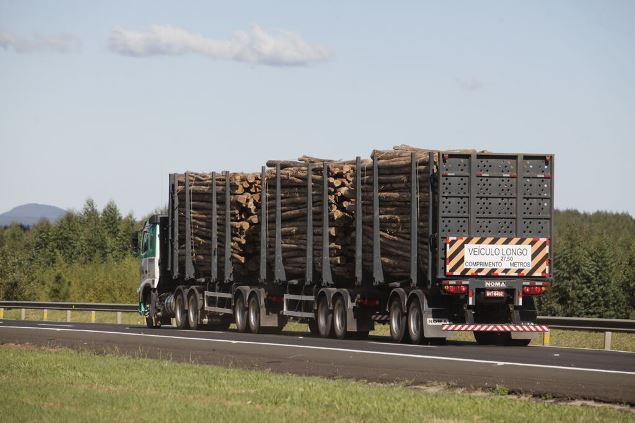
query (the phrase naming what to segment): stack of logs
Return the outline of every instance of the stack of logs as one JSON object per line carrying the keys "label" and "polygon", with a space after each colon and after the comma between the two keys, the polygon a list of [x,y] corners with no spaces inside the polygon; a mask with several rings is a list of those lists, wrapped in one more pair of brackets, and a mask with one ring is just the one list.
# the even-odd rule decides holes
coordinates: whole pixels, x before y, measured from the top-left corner
{"label": "stack of logs", "polygon": [[341,282],[352,281],[354,274],[354,203],[352,191],[354,182],[354,166],[349,163],[319,159],[306,156],[301,156],[298,161],[268,161],[267,166],[274,169],[267,170],[268,250],[268,267],[273,270],[275,255],[276,165],[280,165],[281,196],[281,218],[282,258],[287,280],[305,277],[306,267],[308,192],[308,165],[311,163],[313,239],[313,269],[316,276],[321,274],[323,231],[322,219],[323,199],[323,166],[326,161],[328,171],[327,194],[329,249],[329,258],[333,279]]}
{"label": "stack of logs", "polygon": [[[429,151],[406,146],[397,146],[390,150],[374,150],[371,157],[377,158],[378,170],[378,184],[381,260],[384,276],[387,282],[406,279],[410,276],[411,226],[411,153],[415,153],[417,177],[419,187],[418,204],[418,217],[417,244],[420,270],[427,267],[429,237],[428,230],[428,207],[430,199],[428,193],[429,178],[428,173]],[[363,164],[362,188],[363,210],[363,236],[364,242],[363,263],[365,274],[372,274],[373,206],[373,167],[372,160],[365,160]]]}
{"label": "stack of logs", "polygon": [[[344,284],[353,280],[355,272],[355,161],[327,161],[302,155],[297,161],[268,161],[266,174],[267,200],[267,277],[272,279],[275,262],[276,175],[275,166],[280,165],[281,193],[281,218],[282,258],[287,280],[304,279],[306,268],[308,163],[311,163],[313,238],[313,269],[317,282],[321,271],[322,248],[323,163],[327,163],[328,177],[329,259],[334,282]],[[428,236],[428,151],[407,146],[397,146],[390,150],[374,150],[372,154],[378,161],[378,179],[381,258],[385,280],[389,282],[407,279],[410,273],[411,205],[411,153],[415,153],[419,188],[418,205],[418,245],[419,269],[427,268]],[[261,176],[257,173],[230,173],[231,257],[235,279],[258,280],[260,260],[260,208],[265,196],[261,191]],[[212,173],[188,173],[191,199],[192,251],[196,277],[209,276],[211,272],[212,236]],[[361,167],[363,242],[363,267],[366,278],[372,276],[373,204],[373,160],[362,160]],[[223,280],[225,245],[225,173],[216,173],[218,279]],[[185,176],[181,174],[176,176],[179,210],[179,266],[184,266],[185,244]]]}
{"label": "stack of logs", "polygon": [[[260,175],[255,173],[229,173],[230,188],[231,256],[234,277],[249,278],[257,274],[259,253],[259,220],[261,181]],[[211,274],[212,252],[212,173],[188,173],[191,204],[192,254],[196,277],[203,277]],[[224,279],[225,235],[225,195],[226,173],[217,173],[214,178],[216,186],[217,239],[218,275],[220,279]],[[184,263],[185,239],[185,175],[179,175],[177,191],[179,208],[179,240],[180,264]]]}

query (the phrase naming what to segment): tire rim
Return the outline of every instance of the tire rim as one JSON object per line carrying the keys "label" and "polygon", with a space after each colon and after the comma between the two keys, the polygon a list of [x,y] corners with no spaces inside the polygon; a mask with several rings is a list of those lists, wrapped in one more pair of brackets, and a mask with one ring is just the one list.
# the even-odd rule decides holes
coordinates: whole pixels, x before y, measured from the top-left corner
{"label": "tire rim", "polygon": [[341,301],[337,301],[334,316],[334,321],[336,330],[340,335],[344,330],[344,318],[345,320],[344,311],[344,307],[342,307],[342,303]]}
{"label": "tire rim", "polygon": [[390,310],[390,321],[391,331],[395,336],[399,336],[401,334],[402,318],[402,314],[400,308],[397,304],[393,303],[393,305]]}
{"label": "tire rim", "polygon": [[197,313],[198,309],[196,306],[195,301],[196,303],[195,298],[194,296],[190,297],[188,313],[190,322],[190,326],[196,326],[198,322],[198,318]]}
{"label": "tire rim", "polygon": [[176,298],[175,306],[176,304],[175,311],[175,319],[177,322],[177,324],[179,324],[183,321],[183,317],[182,312],[183,314],[182,301],[182,297],[180,296]]}
{"label": "tire rim", "polygon": [[421,321],[419,308],[415,306],[409,316],[409,325],[411,333],[415,339],[420,335],[421,327],[420,321]]}
{"label": "tire rim", "polygon": [[243,327],[244,319],[243,309],[244,309],[243,305],[243,301],[242,297],[239,297],[237,301],[235,306],[236,310],[235,314],[236,316],[236,324],[239,329]]}
{"label": "tire rim", "polygon": [[[250,307],[249,308],[249,315],[250,325],[252,328],[256,328],[257,320],[257,315],[256,311],[257,305],[256,306]],[[253,303],[254,300],[252,299],[250,302],[250,306],[252,302]]]}
{"label": "tire rim", "polygon": [[321,335],[324,335],[326,331],[326,314],[325,310],[326,308],[323,300],[321,300],[319,304],[318,317],[318,328]]}

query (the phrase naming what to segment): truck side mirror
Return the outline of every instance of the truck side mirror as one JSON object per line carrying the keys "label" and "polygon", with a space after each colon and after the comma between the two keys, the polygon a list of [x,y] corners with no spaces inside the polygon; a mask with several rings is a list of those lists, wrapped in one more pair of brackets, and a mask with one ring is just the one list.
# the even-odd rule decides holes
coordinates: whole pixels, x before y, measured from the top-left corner
{"label": "truck side mirror", "polygon": [[131,250],[131,252],[134,257],[138,257],[139,255],[139,232],[137,231],[133,231],[130,236]]}

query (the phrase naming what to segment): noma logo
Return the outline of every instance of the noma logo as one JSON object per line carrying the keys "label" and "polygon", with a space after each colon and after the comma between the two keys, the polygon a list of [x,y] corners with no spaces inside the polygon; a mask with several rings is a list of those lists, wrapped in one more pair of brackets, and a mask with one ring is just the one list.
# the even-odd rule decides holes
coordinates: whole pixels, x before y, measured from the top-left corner
{"label": "noma logo", "polygon": [[485,287],[489,288],[493,288],[506,287],[506,286],[505,282],[501,281],[486,281],[485,283]]}

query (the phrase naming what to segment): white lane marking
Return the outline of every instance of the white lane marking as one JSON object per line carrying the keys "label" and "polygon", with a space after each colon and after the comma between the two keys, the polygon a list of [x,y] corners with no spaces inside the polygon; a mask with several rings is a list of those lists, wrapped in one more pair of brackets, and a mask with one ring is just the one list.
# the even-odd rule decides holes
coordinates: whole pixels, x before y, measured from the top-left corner
{"label": "white lane marking", "polygon": [[61,327],[73,327],[73,325],[71,324],[56,324],[42,323],[38,323],[38,326],[44,326]]}
{"label": "white lane marking", "polygon": [[392,346],[418,348],[438,348],[437,346],[431,345],[423,345],[403,344],[386,342],[374,341],[366,341],[366,343],[373,344],[388,346]]}
{"label": "white lane marking", "polygon": [[635,375],[635,372],[589,368],[558,366],[527,363],[497,361],[474,359],[423,355],[389,352],[360,350],[343,348],[327,347],[264,342],[218,339],[174,336],[166,335],[93,330],[83,329],[35,327],[7,326],[2,326],[2,330],[11,329],[44,330],[63,332],[77,332],[116,335],[148,337],[181,340],[188,340],[223,343],[294,348],[354,353],[376,355],[422,359],[426,359],[496,365],[501,366],[507,365],[513,366],[578,371],[615,374]]}

